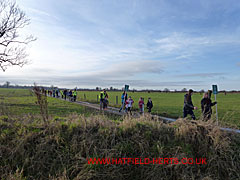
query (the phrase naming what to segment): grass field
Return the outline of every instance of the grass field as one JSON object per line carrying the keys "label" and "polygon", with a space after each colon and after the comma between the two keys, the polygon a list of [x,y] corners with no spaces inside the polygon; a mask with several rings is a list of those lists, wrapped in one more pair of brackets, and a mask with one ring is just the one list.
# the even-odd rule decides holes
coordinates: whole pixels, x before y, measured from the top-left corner
{"label": "grass field", "polygon": [[[182,117],[183,111],[183,107],[184,93],[163,93],[155,92],[151,93],[141,92],[130,92],[127,94],[131,96],[135,102],[134,107],[136,110],[138,107],[138,101],[140,97],[144,98],[146,105],[148,97],[152,98],[154,106],[151,113],[162,115],[163,116],[175,118]],[[225,95],[221,93],[217,95],[219,121],[222,126],[235,126],[240,129],[240,94],[229,93]],[[97,96],[101,92],[93,91],[79,91],[78,94],[78,100],[87,101],[97,103]],[[193,104],[199,108],[199,109],[195,111],[195,114],[198,119],[201,115],[201,107],[200,103],[203,95],[199,93],[195,93],[192,98],[193,100]],[[122,103],[121,102],[121,92],[108,92],[110,105],[120,107],[120,105],[116,105],[116,96],[118,96],[118,104]],[[213,113],[215,113],[215,107],[213,107]],[[86,99],[83,98],[85,93]],[[215,97],[212,97],[213,102]],[[145,107],[145,111],[147,110]]]}
{"label": "grass field", "polygon": [[[40,111],[39,107],[36,103],[36,98],[33,93],[29,90],[21,89],[0,89],[0,115],[23,115],[28,114],[39,115]],[[80,106],[66,101],[61,101],[57,99],[52,98],[48,98],[48,107],[49,115],[52,116],[59,116],[63,117],[68,115],[72,113],[90,113],[88,112],[87,112],[85,107]]]}
{"label": "grass field", "polygon": [[[12,115],[35,114],[39,114],[39,107],[36,103],[36,98],[33,93],[29,90],[21,89],[0,89],[0,115]],[[148,97],[152,98],[154,105],[152,112],[163,116],[175,118],[182,117],[183,103],[183,99],[184,93],[159,93],[129,92],[128,94],[133,97],[134,101],[134,107],[137,111],[139,97],[143,97],[146,103]],[[230,93],[225,96],[224,94],[217,94],[219,118],[220,124],[224,126],[240,128],[240,94],[230,94]],[[86,108],[66,101],[62,101],[57,99],[52,98],[48,98],[48,108],[50,116],[66,116],[72,113],[75,113],[89,115],[94,112]],[[97,103],[97,96],[100,93],[96,91],[78,91],[78,100],[88,101],[90,102]],[[121,92],[108,92],[109,96],[109,101],[111,106],[120,107],[121,99],[120,100]],[[202,97],[199,93],[193,94],[193,102],[196,107],[200,108],[200,101]],[[200,118],[201,113],[201,109],[195,111],[197,118]],[[118,105],[116,105],[116,96],[118,96]],[[213,112],[215,112],[215,108],[213,108]],[[86,98],[84,100],[84,93]]]}
{"label": "grass field", "polygon": [[[21,180],[28,179],[32,180],[37,179],[59,179],[63,180],[78,179],[195,179],[240,179],[239,169],[240,161],[239,134],[230,134],[222,131],[211,122],[195,121],[184,120],[180,119],[175,122],[168,124],[157,121],[150,116],[142,116],[137,118],[126,116],[120,121],[115,121],[110,117],[97,114],[93,111],[79,105],[55,98],[48,98],[48,108],[50,116],[47,121],[39,119],[40,114],[39,105],[35,104],[37,99],[30,90],[14,89],[0,89],[0,179],[17,179]],[[88,164],[87,158],[131,158],[175,158],[179,159],[186,158],[206,158],[208,164],[193,164],[189,165],[181,164],[158,164],[138,165],[130,164],[128,165]],[[136,100],[140,95],[146,99],[149,95],[153,98],[155,106],[154,112],[166,115],[178,116],[175,110],[181,114],[183,94],[148,93],[129,93]],[[238,103],[239,108],[239,95],[230,94],[226,96],[219,95],[220,102],[225,103],[226,108],[236,112],[232,108]],[[89,101],[96,102],[96,97],[98,92],[79,92],[79,99],[84,98],[84,93]],[[222,118],[222,122],[232,125],[240,126],[235,113],[233,116],[237,121]],[[115,105],[115,96],[121,93],[110,92],[110,104]],[[200,100],[201,96],[196,94],[193,99],[195,103]],[[165,112],[161,110],[166,106]],[[55,118],[60,116],[65,118]]]}

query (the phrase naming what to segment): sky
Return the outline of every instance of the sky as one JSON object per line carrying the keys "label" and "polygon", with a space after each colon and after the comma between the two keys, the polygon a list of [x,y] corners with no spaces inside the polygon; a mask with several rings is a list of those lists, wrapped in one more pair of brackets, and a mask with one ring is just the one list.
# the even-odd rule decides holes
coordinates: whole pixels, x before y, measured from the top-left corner
{"label": "sky", "polygon": [[31,24],[24,29],[21,35],[33,35],[38,39],[27,46],[29,63],[22,68],[18,67],[10,67],[4,72],[0,72],[0,85],[9,80],[11,84],[26,85],[31,85],[35,82],[40,85],[54,86],[72,88],[76,87],[80,88],[111,87],[122,88],[125,84],[129,84],[130,88],[141,89],[161,89],[168,88],[172,90],[186,88],[191,88],[195,90],[211,89],[212,84],[217,84],[220,90],[240,90],[240,0],[201,0],[197,1],[187,0],[40,0],[17,0],[16,2],[31,20]]}

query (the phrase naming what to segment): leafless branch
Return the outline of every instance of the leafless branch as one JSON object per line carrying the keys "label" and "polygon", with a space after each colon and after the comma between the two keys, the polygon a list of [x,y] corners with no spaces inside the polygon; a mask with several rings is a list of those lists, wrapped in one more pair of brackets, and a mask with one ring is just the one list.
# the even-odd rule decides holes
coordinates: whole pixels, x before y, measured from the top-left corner
{"label": "leafless branch", "polygon": [[10,66],[22,66],[26,64],[27,63],[26,56],[27,58],[26,47],[30,42],[37,40],[31,35],[28,36],[24,39],[19,37],[19,30],[24,27],[28,25],[29,25],[30,21],[26,16],[24,12],[16,5],[16,3],[9,0],[0,0],[0,68],[4,71]]}

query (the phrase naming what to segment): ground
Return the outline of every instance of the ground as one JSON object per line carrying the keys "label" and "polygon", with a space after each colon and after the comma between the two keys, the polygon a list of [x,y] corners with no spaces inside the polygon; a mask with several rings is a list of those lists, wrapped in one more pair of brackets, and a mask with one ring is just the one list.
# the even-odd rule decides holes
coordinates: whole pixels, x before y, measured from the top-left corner
{"label": "ground", "polygon": [[[39,114],[39,108],[36,102],[36,98],[33,93],[29,90],[25,89],[0,89],[0,112],[2,112],[2,115],[7,114],[14,114],[16,115],[29,113],[32,114]],[[152,109],[152,113],[157,114],[168,117],[177,118],[182,117],[183,105],[183,99],[184,93],[160,93],[156,92],[152,93],[140,92],[129,92],[128,94],[135,100],[134,107],[137,111],[138,105],[138,101],[140,97],[144,98],[146,104],[148,97],[152,98],[154,104],[154,108]],[[231,127],[240,128],[240,94],[234,93],[229,93],[225,95],[221,93],[217,95],[219,119],[220,125],[226,127]],[[85,114],[91,114],[91,110],[87,109],[84,107],[68,102],[63,101],[53,98],[48,98],[48,104],[49,114],[53,116],[66,116],[72,113]],[[97,97],[100,92],[96,91],[79,91],[77,99],[79,100],[92,102],[97,104]],[[109,102],[111,106],[120,107],[121,99],[121,92],[108,92],[109,96]],[[203,95],[199,93],[195,93],[192,98],[194,105],[200,108],[194,112],[199,120],[201,115],[200,102]],[[118,105],[116,105],[116,96],[118,96]],[[215,115],[215,107],[213,107],[213,112]],[[213,96],[212,99],[214,101]],[[147,110],[145,107],[145,111]]]}
{"label": "ground", "polygon": [[[239,134],[232,134],[220,130],[214,123],[200,121],[202,120],[192,121],[179,119],[175,122],[169,124],[165,124],[146,115],[138,118],[127,116],[120,120],[113,120],[112,117],[100,115],[93,111],[72,103],[62,100],[54,98],[48,98],[48,108],[50,116],[47,121],[41,120],[40,107],[36,103],[37,99],[32,92],[28,90],[12,89],[0,89],[0,179],[17,179],[21,180],[30,179],[60,179],[64,180],[75,179],[179,179],[239,179],[240,153],[240,141]],[[184,158],[190,158],[197,159],[201,158],[206,159],[206,163],[202,164],[184,164],[180,162],[180,164],[160,164],[160,162],[143,165],[136,164],[88,164],[88,158],[176,158],[180,160]],[[167,99],[170,107],[174,99],[180,100],[174,104],[181,104],[183,94],[172,94],[150,93],[153,98],[155,96],[162,100]],[[150,94],[134,93],[133,98],[140,96],[146,97]],[[110,93],[110,102],[114,103],[114,93]],[[97,92],[86,94],[87,98],[91,95],[96,97]],[[85,93],[79,92],[79,99]],[[236,97],[232,99],[234,103],[238,102]],[[224,102],[227,102],[225,98],[220,96]],[[155,104],[155,108],[159,107]]]}
{"label": "ground", "polygon": [[[138,101],[140,97],[143,97],[146,105],[148,97],[151,97],[154,104],[154,108],[152,109],[152,113],[158,114],[162,116],[177,118],[182,117],[183,111],[183,107],[184,93],[162,93],[156,92],[152,93],[142,92],[128,92],[129,96],[133,96],[131,97],[135,100],[134,107],[136,110],[138,107]],[[232,126],[240,129],[240,93],[228,93],[225,96],[223,92],[217,95],[218,109],[219,119],[221,126]],[[78,100],[93,102],[97,102],[97,96],[101,92],[93,91],[79,91],[78,94]],[[201,115],[201,107],[200,102],[204,94],[196,93],[192,96],[193,104],[199,108],[198,110],[194,111],[198,120]],[[115,92],[108,92],[110,105],[120,107],[120,105],[116,105],[116,96],[118,96],[118,104],[122,103],[121,102],[121,92]],[[213,114],[215,114],[215,107],[213,107]],[[214,101],[214,95],[211,100]],[[144,111],[147,111],[146,107]],[[84,93],[86,98],[84,98]]]}

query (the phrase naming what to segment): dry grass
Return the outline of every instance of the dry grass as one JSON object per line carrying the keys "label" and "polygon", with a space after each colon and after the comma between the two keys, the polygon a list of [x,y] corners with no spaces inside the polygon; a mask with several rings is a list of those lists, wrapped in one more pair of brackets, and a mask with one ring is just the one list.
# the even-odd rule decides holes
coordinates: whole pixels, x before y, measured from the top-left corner
{"label": "dry grass", "polygon": [[[212,122],[192,121],[188,121],[180,119],[174,123],[170,124],[164,124],[147,116],[143,116],[137,119],[127,117],[122,121],[112,121],[104,116],[95,116],[87,117],[75,114],[68,117],[66,121],[49,119],[49,124],[47,125],[42,121],[35,121],[30,117],[23,117],[20,119],[1,119],[0,124],[0,178],[5,179],[53,179],[57,180],[78,179],[202,179],[206,180],[215,179],[240,179],[239,169],[240,165],[240,135],[226,134],[221,131]],[[176,157],[180,159],[184,157],[198,158],[203,157],[207,158],[207,165],[182,165],[184,164],[172,165],[88,165],[86,157],[107,157],[111,158],[130,157],[154,158],[159,157]]]}
{"label": "dry grass", "polygon": [[47,96],[45,95],[44,94],[41,90],[40,87],[38,87],[35,83],[34,89],[33,87],[33,92],[34,92],[37,99],[36,104],[38,104],[40,108],[40,113],[42,117],[44,122],[47,123],[48,123],[48,107]]}

